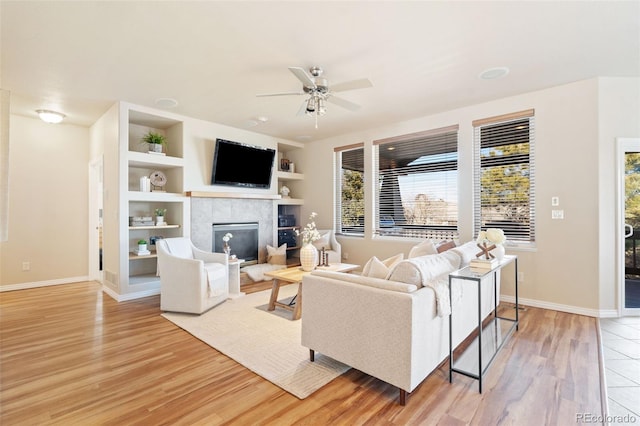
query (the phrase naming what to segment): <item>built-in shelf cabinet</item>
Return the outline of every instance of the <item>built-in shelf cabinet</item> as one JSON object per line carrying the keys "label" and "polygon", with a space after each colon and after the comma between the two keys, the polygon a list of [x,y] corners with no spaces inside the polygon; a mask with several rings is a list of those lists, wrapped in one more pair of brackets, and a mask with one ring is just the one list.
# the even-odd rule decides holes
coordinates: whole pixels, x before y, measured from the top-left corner
{"label": "built-in shelf cabinet", "polygon": [[[303,199],[299,197],[301,189],[298,184],[304,180],[304,175],[300,170],[300,164],[297,163],[295,172],[280,170],[280,161],[277,162],[278,170],[276,173],[278,184],[278,192],[284,184],[291,190],[290,194],[290,198],[282,198],[277,201],[277,207],[275,217],[278,223],[276,236],[279,246],[284,240],[291,241],[291,234],[300,229],[301,225],[300,208],[304,203]],[[285,158],[299,150],[303,149],[304,145],[300,143],[278,143],[279,160]],[[300,237],[296,237],[294,246],[288,244],[287,249],[287,262],[291,265],[299,264]],[[283,215],[290,215],[294,217],[296,221],[294,226],[280,226],[279,219]]]}
{"label": "built-in shelf cabinet", "polygon": [[[136,255],[137,241],[143,239],[150,243],[151,237],[168,237],[191,236],[190,197],[212,196],[211,192],[186,192],[185,177],[185,138],[189,138],[191,124],[188,118],[151,108],[118,102],[99,120],[92,138],[96,145],[102,148],[105,161],[105,203],[104,272],[104,290],[118,300],[126,300],[159,293],[160,288],[155,247],[149,243],[150,255]],[[304,202],[302,195],[304,177],[302,159],[303,143],[289,141],[277,143],[278,159],[290,155],[296,166],[295,172],[280,170],[279,160],[274,166],[276,188],[267,194],[254,194],[250,192],[214,193],[215,196],[250,198],[265,198],[273,200],[274,233],[273,238],[274,243],[278,241],[278,230],[292,230],[301,225],[300,213]],[[140,177],[149,176],[153,171],[161,171],[167,176],[167,184],[159,191],[141,192]],[[149,147],[140,141],[148,131],[164,134],[168,140],[162,155],[149,152]],[[166,208],[165,225],[131,226],[128,218],[138,216],[154,217],[155,208]],[[278,227],[278,214],[290,214],[296,217],[296,227]],[[298,241],[288,252],[289,263],[296,263],[298,258]],[[280,189],[285,183],[291,190],[290,198],[281,198]],[[117,150],[113,149],[113,144],[117,144]]]}
{"label": "built-in shelf cabinet", "polygon": [[[127,134],[121,133],[121,146],[126,147],[122,164],[127,173],[126,186],[123,190],[127,207],[127,217],[122,219],[121,232],[121,257],[123,276],[120,280],[120,293],[137,293],[159,290],[160,284],[157,272],[157,255],[151,241],[152,237],[168,238],[188,235],[189,213],[189,200],[184,191],[184,168],[183,147],[184,123],[182,119],[156,111],[124,104],[121,116]],[[155,224],[156,218],[154,212],[156,208],[166,208],[165,219],[166,225],[130,226],[129,217],[143,216],[152,217]],[[150,153],[147,144],[141,142],[142,137],[150,131],[166,136],[167,141],[162,154]],[[140,180],[144,176],[148,177],[155,171],[162,171],[168,179],[166,185],[161,188],[151,187],[151,191],[142,191]],[[136,255],[137,242],[141,239],[147,240],[151,255]]]}

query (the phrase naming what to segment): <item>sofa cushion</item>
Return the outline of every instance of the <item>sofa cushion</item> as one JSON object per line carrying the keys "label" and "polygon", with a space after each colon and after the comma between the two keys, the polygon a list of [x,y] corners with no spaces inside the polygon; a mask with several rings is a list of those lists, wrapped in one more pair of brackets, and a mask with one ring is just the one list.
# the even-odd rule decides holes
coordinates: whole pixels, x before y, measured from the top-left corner
{"label": "sofa cushion", "polygon": [[387,278],[392,281],[397,281],[415,285],[421,287],[432,281],[441,275],[450,273],[458,269],[460,261],[460,257],[454,253],[445,252],[441,254],[427,255],[401,261],[395,266]]}
{"label": "sofa cushion", "polygon": [[377,278],[386,279],[394,265],[403,260],[404,254],[401,253],[381,261],[374,255],[365,265],[363,269],[362,275],[364,276]]}
{"label": "sofa cushion", "polygon": [[319,270],[315,270],[311,274],[323,277],[371,287],[386,290],[407,293],[415,292],[418,288],[418,286],[401,282],[396,282],[383,279],[369,277],[341,272]]}
{"label": "sofa cushion", "polygon": [[426,240],[411,248],[409,253],[408,258],[413,258],[426,255],[437,254],[437,250],[435,244],[430,240]]}

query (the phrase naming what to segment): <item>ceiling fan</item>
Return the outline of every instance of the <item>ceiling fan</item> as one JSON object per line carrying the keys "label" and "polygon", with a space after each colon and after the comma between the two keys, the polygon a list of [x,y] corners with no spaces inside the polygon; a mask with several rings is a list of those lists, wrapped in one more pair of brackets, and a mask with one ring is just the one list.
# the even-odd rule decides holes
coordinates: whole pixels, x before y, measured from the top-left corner
{"label": "ceiling fan", "polygon": [[329,102],[354,112],[360,108],[360,106],[352,102],[336,96],[333,94],[336,92],[372,87],[372,83],[367,79],[359,79],[336,84],[330,87],[327,80],[322,75],[324,70],[320,67],[315,66],[310,68],[308,74],[302,67],[291,67],[287,68],[303,83],[302,91],[294,92],[287,92],[263,94],[258,94],[257,97],[300,95],[306,95],[308,96],[302,104],[297,115],[306,115],[315,117],[317,129],[317,117],[326,114],[326,109],[325,102]]}

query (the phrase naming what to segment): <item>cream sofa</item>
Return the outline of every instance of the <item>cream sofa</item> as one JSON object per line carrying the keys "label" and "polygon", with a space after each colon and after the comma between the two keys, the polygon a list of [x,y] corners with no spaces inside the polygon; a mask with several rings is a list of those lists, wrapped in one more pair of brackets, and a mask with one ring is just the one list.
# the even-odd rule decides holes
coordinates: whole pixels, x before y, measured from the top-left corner
{"label": "cream sofa", "polygon": [[[317,271],[303,277],[302,296],[303,303],[301,344],[309,349],[312,362],[316,352],[330,357],[399,388],[400,402],[404,406],[407,394],[413,391],[449,354],[449,311],[448,274],[468,264],[478,250],[472,242],[443,253],[423,256],[402,261],[394,266],[387,279],[324,271]],[[477,327],[477,287],[470,282],[453,280],[451,295],[453,304],[454,322],[452,335],[455,348]],[[483,318],[493,310],[493,273],[483,281],[483,304],[481,309]],[[499,274],[496,274],[497,290],[499,295]]]}

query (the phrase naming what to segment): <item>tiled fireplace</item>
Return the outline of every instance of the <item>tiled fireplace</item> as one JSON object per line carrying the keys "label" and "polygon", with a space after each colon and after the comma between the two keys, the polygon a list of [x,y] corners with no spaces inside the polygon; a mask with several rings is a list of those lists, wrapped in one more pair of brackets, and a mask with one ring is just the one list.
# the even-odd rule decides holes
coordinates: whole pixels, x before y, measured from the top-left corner
{"label": "tiled fireplace", "polygon": [[[191,238],[195,246],[203,250],[210,251],[221,242],[214,241],[213,224],[248,223],[258,223],[258,261],[263,264],[266,260],[266,244],[273,245],[274,225],[274,209],[273,200],[265,199],[221,198],[205,198],[191,197]],[[233,251],[234,242],[232,238],[230,242]]]}

